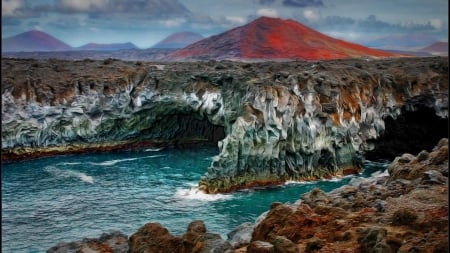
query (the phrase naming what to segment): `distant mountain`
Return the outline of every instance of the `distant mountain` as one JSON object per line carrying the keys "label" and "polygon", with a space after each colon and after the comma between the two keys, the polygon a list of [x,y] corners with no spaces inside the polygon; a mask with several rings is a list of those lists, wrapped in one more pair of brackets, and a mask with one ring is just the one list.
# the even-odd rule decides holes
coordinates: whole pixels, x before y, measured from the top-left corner
{"label": "distant mountain", "polygon": [[61,51],[72,50],[71,46],[52,36],[42,31],[33,30],[31,31],[22,33],[8,38],[2,39],[2,52],[17,52],[50,51]]}
{"label": "distant mountain", "polygon": [[103,44],[93,43],[89,43],[80,47],[75,48],[73,49],[80,50],[86,50],[105,51],[125,50],[132,49],[138,49],[137,46],[130,42],[126,43],[119,43]]}
{"label": "distant mountain", "polygon": [[154,48],[182,48],[201,40],[205,38],[201,35],[197,33],[189,32],[179,32],[171,35],[162,40],[153,46],[151,47]]}
{"label": "distant mountain", "polygon": [[448,53],[448,42],[436,42],[428,46],[421,49],[420,51],[422,51],[432,53]]}
{"label": "distant mountain", "polygon": [[218,35],[207,38],[190,45],[184,48],[175,51],[169,55],[168,60],[211,59],[294,59],[313,60],[346,58],[363,57],[367,56],[372,57],[387,57],[396,56],[396,54],[368,48],[363,46],[330,37],[312,29],[294,20],[284,20],[277,18],[261,17],[244,26],[238,27]]}
{"label": "distant mountain", "polygon": [[423,33],[411,33],[413,34],[391,35],[387,36],[366,42],[363,44],[366,46],[376,48],[390,49],[407,50],[412,50],[424,47],[424,46],[429,45],[436,41],[437,39],[427,34]]}

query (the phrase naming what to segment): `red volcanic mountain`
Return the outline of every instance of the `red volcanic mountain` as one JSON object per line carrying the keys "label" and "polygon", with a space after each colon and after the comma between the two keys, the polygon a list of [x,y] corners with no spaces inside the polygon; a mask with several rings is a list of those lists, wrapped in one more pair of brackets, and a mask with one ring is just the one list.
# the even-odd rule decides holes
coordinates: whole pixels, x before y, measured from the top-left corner
{"label": "red volcanic mountain", "polygon": [[189,32],[179,32],[171,35],[167,37],[153,46],[152,48],[182,48],[186,46],[201,40],[205,37],[197,33]]}
{"label": "red volcanic mountain", "polygon": [[435,42],[435,43],[420,50],[421,51],[423,51],[433,53],[443,53],[447,52],[448,54],[448,42]]}
{"label": "red volcanic mountain", "polygon": [[18,52],[22,51],[26,52],[39,51],[64,51],[73,49],[69,45],[59,40],[44,32],[33,30],[31,31],[22,33],[2,40],[2,52]]}
{"label": "red volcanic mountain", "polygon": [[315,60],[328,59],[351,58],[368,56],[373,57],[390,57],[399,55],[383,51],[372,49],[356,44],[333,38],[307,27],[300,23],[293,20],[284,20],[276,18],[261,17],[246,25],[238,27],[218,35],[207,38],[190,45],[184,48],[171,53],[168,58],[172,60],[205,59],[292,59]]}

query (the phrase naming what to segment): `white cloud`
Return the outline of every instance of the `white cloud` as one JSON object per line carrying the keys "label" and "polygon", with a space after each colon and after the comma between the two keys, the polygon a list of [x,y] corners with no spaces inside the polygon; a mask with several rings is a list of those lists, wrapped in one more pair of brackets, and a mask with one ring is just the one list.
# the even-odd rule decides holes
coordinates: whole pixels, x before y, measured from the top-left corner
{"label": "white cloud", "polygon": [[316,9],[306,9],[304,10],[303,11],[303,16],[310,22],[316,22],[320,20],[321,18],[320,12]]}
{"label": "white cloud", "polygon": [[173,19],[163,20],[159,21],[159,23],[167,27],[176,27],[181,25],[185,23],[186,23],[186,19],[182,18],[175,18]]}
{"label": "white cloud", "polygon": [[260,16],[275,17],[273,18],[278,17],[279,17],[279,15],[277,11],[277,10],[269,8],[265,8],[257,10],[257,15]]}
{"label": "white cloud", "polygon": [[61,3],[62,7],[66,8],[73,11],[88,11],[94,9],[101,9],[108,5],[109,1],[110,0],[79,0],[75,1],[71,0],[61,0]]}
{"label": "white cloud", "polygon": [[244,24],[247,22],[247,19],[243,17],[237,16],[226,16],[225,19],[231,23],[239,25]]}
{"label": "white cloud", "polygon": [[431,18],[430,23],[436,30],[441,30],[443,27],[443,21],[439,19],[432,19]]}
{"label": "white cloud", "polygon": [[2,17],[13,16],[20,14],[19,10],[23,5],[23,1],[21,0],[2,0]]}
{"label": "white cloud", "polygon": [[32,27],[34,28],[32,29],[40,31],[44,31],[44,29],[40,26],[38,25],[36,25]]}

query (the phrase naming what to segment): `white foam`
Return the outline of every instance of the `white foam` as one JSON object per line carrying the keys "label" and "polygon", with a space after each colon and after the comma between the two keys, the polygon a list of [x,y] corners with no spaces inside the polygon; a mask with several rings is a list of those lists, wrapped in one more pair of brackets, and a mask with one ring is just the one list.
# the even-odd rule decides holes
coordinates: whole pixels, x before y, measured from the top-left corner
{"label": "white foam", "polygon": [[91,165],[109,166],[115,165],[115,164],[126,161],[132,161],[137,159],[139,158],[129,158],[125,159],[121,159],[105,161],[100,163],[96,163],[90,162]]}
{"label": "white foam", "polygon": [[178,188],[176,191],[175,196],[177,198],[192,200],[209,201],[214,201],[226,199],[230,199],[233,195],[219,194],[208,194],[202,191],[196,187],[192,187],[188,189],[182,189]]}
{"label": "white foam", "polygon": [[308,184],[312,184],[315,182],[311,181],[295,181],[289,180],[284,183],[286,185],[295,184],[304,185]]}
{"label": "white foam", "polygon": [[112,166],[117,164],[118,163],[128,161],[132,161],[140,159],[149,158],[153,158],[162,157],[165,155],[150,155],[152,156],[139,157],[133,158],[129,158],[113,160],[106,161],[98,163],[89,162],[91,163],[88,163],[92,165],[107,166]]}
{"label": "white foam", "polygon": [[157,152],[163,150],[163,148],[149,148],[144,150],[146,152]]}
{"label": "white foam", "polygon": [[94,181],[93,177],[91,176],[89,176],[84,173],[80,173],[82,172],[78,173],[77,174],[77,175],[82,181],[87,182],[92,184]]}
{"label": "white foam", "polygon": [[79,165],[82,163],[80,162],[66,162],[62,163],[62,165]]}
{"label": "white foam", "polygon": [[74,170],[65,170],[57,168],[53,166],[48,166],[44,168],[45,171],[53,175],[53,176],[66,178],[75,177],[79,178],[82,181],[89,183],[94,183],[94,179],[93,177],[86,174],[85,173]]}
{"label": "white foam", "polygon": [[389,176],[388,170],[387,169],[383,171],[377,171],[371,174],[371,177],[382,177]]}

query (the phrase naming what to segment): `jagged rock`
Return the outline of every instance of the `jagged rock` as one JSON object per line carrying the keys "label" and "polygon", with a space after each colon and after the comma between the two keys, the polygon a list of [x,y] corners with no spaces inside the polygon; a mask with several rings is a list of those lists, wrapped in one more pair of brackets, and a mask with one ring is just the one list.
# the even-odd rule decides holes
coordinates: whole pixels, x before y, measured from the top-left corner
{"label": "jagged rock", "polygon": [[206,227],[203,221],[193,221],[188,226],[186,233],[179,237],[171,235],[167,229],[163,227],[158,223],[147,223],[129,238],[130,253],[149,252],[172,252],[176,253],[193,252],[203,253],[218,252],[232,252],[232,247],[230,243],[224,240],[217,234],[207,233]]}
{"label": "jagged rock", "polygon": [[138,253],[143,252],[160,252],[163,250],[166,252],[179,252],[179,249],[182,248],[182,242],[181,238],[171,235],[168,230],[158,223],[147,223],[131,236],[129,240],[129,244],[130,252],[134,252]]}
{"label": "jagged rock", "polygon": [[[300,252],[438,252],[448,252],[448,180],[444,180],[440,171],[447,170],[448,164],[448,156],[447,139],[442,139],[425,159],[423,150],[417,157],[409,154],[397,158],[392,164],[395,168],[390,175],[385,175],[361,180],[326,193],[319,189],[314,189],[301,197],[301,201],[293,205],[289,204],[274,203],[266,216],[256,226],[252,235],[252,241],[247,248],[248,252],[256,248],[272,250],[260,252],[276,252],[274,239],[283,236],[292,242]],[[410,167],[410,174],[401,175],[412,180],[401,179],[396,171],[403,171],[404,167]],[[422,180],[431,177],[436,176],[438,183],[430,184],[429,180]],[[431,163],[439,156],[445,157],[436,164]],[[267,245],[267,247],[255,247],[259,244]]]}
{"label": "jagged rock", "polygon": [[96,253],[128,253],[129,248],[128,243],[128,237],[119,231],[115,231],[110,233],[105,233],[100,236],[100,238],[86,238],[80,241],[65,243],[60,243],[53,247],[47,250],[47,253],[66,253],[75,252],[79,253],[83,252]]}
{"label": "jagged rock", "polygon": [[376,228],[371,228],[366,231],[364,231],[363,235],[360,239],[361,248],[361,252],[374,253],[381,252],[385,253],[389,253],[394,252],[391,248],[386,242],[387,230],[383,228],[378,228],[374,227]]}
{"label": "jagged rock", "polygon": [[239,248],[243,246],[245,246],[249,244],[251,240],[251,236],[255,225],[249,222],[245,223],[241,224],[232,231],[227,234],[228,238],[228,240],[234,248]]}
{"label": "jagged rock", "polygon": [[[403,119],[396,132],[407,137],[400,143],[391,142],[385,152],[411,144],[421,145],[420,135],[412,137],[408,129],[408,122],[416,112],[434,117],[427,126],[432,130],[414,128],[433,142],[447,134],[445,124],[448,117],[448,74],[445,70],[448,65],[447,58],[412,58],[375,61],[350,60],[318,62],[262,62],[250,63],[228,62],[171,63],[157,64],[143,61],[140,65],[116,60],[100,61],[61,61],[52,59],[47,61],[2,59],[2,128],[2,162],[59,154],[139,148],[150,146],[190,145],[201,143],[218,143],[219,151],[199,183],[199,188],[208,193],[225,192],[251,187],[279,184],[289,180],[312,180],[360,172],[365,154],[381,146],[376,140],[390,132],[385,123]],[[441,156],[433,156],[432,164],[438,164],[444,161]],[[362,64],[364,68],[355,67],[355,62]],[[432,68],[438,63],[444,68]],[[378,68],[380,64],[391,68]]]}
{"label": "jagged rock", "polygon": [[260,241],[253,241],[249,246],[247,249],[247,252],[250,253],[275,253],[275,250],[274,245],[268,242]]}
{"label": "jagged rock", "polygon": [[300,252],[296,244],[295,244],[284,236],[276,236],[272,241],[273,246],[274,244],[275,252],[278,253],[300,253]]}

